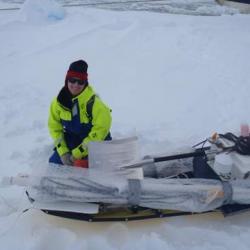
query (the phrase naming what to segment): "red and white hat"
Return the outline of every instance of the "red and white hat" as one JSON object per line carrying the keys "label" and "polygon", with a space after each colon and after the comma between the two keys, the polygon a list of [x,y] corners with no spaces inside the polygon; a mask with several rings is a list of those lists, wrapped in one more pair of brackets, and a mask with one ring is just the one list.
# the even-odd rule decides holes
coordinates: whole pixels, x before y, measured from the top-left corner
{"label": "red and white hat", "polygon": [[87,84],[88,78],[88,72],[87,74],[88,65],[85,61],[81,60],[79,60],[70,64],[69,69],[67,72],[65,82],[66,85],[68,79],[71,78],[78,78],[83,81],[86,81]]}

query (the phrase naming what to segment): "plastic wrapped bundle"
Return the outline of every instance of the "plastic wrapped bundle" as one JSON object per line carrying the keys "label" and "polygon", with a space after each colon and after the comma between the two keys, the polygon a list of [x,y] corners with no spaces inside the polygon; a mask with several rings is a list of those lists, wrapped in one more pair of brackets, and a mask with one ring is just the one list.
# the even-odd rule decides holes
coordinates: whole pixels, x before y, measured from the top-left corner
{"label": "plastic wrapped bundle", "polygon": [[112,172],[107,172],[77,168],[60,166],[61,167],[49,167],[35,176],[31,176],[29,181],[30,185],[28,191],[33,199],[45,202],[63,201],[86,202],[102,202],[122,204],[126,203],[126,198],[122,197],[121,193],[127,185],[126,178],[122,175],[118,175]]}
{"label": "plastic wrapped bundle", "polygon": [[98,171],[93,171],[74,168],[54,167],[56,168],[49,168],[41,176],[31,177],[29,193],[33,199],[45,202],[66,201],[79,202],[102,203],[116,204],[137,205],[150,208],[159,209],[169,209],[193,212],[200,212],[212,210],[220,206],[224,203],[223,186],[221,182],[216,180],[194,179],[157,179],[149,178],[141,180],[136,179],[132,180],[127,179],[123,172],[119,171],[106,173]]}
{"label": "plastic wrapped bundle", "polygon": [[248,179],[244,180],[243,179],[239,180],[235,180],[230,182],[231,184],[232,191],[231,192],[231,203],[246,204],[250,204],[250,180]]}
{"label": "plastic wrapped bundle", "polygon": [[178,159],[164,162],[160,162],[148,164],[144,165],[143,168],[144,175],[145,177],[164,178],[170,178],[193,171],[193,158],[188,158],[186,159]]}
{"label": "plastic wrapped bundle", "polygon": [[223,186],[221,182],[216,180],[196,179],[146,179],[142,181],[142,192],[140,204],[141,206],[153,208],[158,209],[168,209],[184,211],[195,212],[202,212],[212,210],[219,207],[223,204],[225,199],[224,194]]}

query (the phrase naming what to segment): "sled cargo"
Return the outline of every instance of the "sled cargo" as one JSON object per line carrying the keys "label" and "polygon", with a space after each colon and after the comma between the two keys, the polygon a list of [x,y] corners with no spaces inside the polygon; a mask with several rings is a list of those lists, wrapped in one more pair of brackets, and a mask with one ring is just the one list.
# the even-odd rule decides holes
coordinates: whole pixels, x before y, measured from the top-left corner
{"label": "sled cargo", "polygon": [[[169,155],[156,157],[148,156],[142,159],[138,158],[138,147],[136,137],[127,139],[90,143],[89,148],[89,168],[85,169],[66,166],[52,166],[44,167],[29,175],[19,176],[11,179],[12,184],[27,185],[27,195],[33,207],[51,215],[92,222],[121,221],[139,220],[208,213],[221,213],[226,216],[241,212],[249,211],[250,205],[250,157],[234,151],[236,142],[228,141],[223,138],[217,138],[210,146]],[[6,179],[5,182],[11,181]]]}

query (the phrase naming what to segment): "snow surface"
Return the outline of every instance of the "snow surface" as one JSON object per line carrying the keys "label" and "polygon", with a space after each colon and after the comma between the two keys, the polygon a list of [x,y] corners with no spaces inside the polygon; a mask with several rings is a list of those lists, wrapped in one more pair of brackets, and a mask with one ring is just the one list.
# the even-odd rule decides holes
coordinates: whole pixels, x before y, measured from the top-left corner
{"label": "snow surface", "polygon": [[[82,7],[91,6],[96,8],[117,10],[121,11],[128,10],[147,11],[151,11],[165,13],[185,14],[192,15],[213,15],[232,14],[239,13],[240,9],[237,7],[233,8],[228,6],[221,6],[214,0],[154,0],[55,0],[63,6],[75,6]],[[18,8],[22,7],[24,0],[0,0],[1,7],[0,11],[5,8],[14,10]],[[39,0],[35,0],[31,2],[36,2]],[[44,8],[44,5],[40,8]]]}
{"label": "snow surface", "polygon": [[[109,104],[113,111],[112,136],[116,138],[134,135],[139,135],[142,155],[149,154],[172,152],[182,147],[188,147],[211,135],[214,131],[223,132],[231,131],[237,133],[242,122],[250,124],[250,74],[249,67],[250,49],[250,15],[225,15],[214,17],[188,16],[141,12],[117,12],[105,10],[69,8],[64,14],[60,8],[47,4],[41,13],[38,2],[35,9],[31,2],[19,12],[0,12],[0,74],[2,80],[0,86],[0,139],[0,176],[14,176],[21,172],[28,172],[37,167],[46,164],[53,147],[47,128],[48,109],[52,99],[63,85],[66,71],[72,61],[82,58],[88,61],[90,82],[105,102]],[[16,187],[0,188],[0,249],[27,249],[31,250],[50,249],[104,249],[206,249],[250,249],[250,230],[249,213],[226,218],[216,215],[182,217],[141,222],[92,224],[48,216],[36,210],[22,211],[28,204],[23,189]],[[35,14],[41,14],[38,21]]]}

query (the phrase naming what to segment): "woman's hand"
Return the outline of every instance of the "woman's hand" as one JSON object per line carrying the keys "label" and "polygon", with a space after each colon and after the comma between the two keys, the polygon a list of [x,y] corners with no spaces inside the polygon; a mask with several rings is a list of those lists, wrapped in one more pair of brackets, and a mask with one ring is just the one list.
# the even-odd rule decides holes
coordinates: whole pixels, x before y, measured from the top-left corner
{"label": "woman's hand", "polygon": [[60,158],[64,166],[65,165],[72,166],[73,164],[73,158],[71,154],[70,153],[67,153],[63,154]]}

